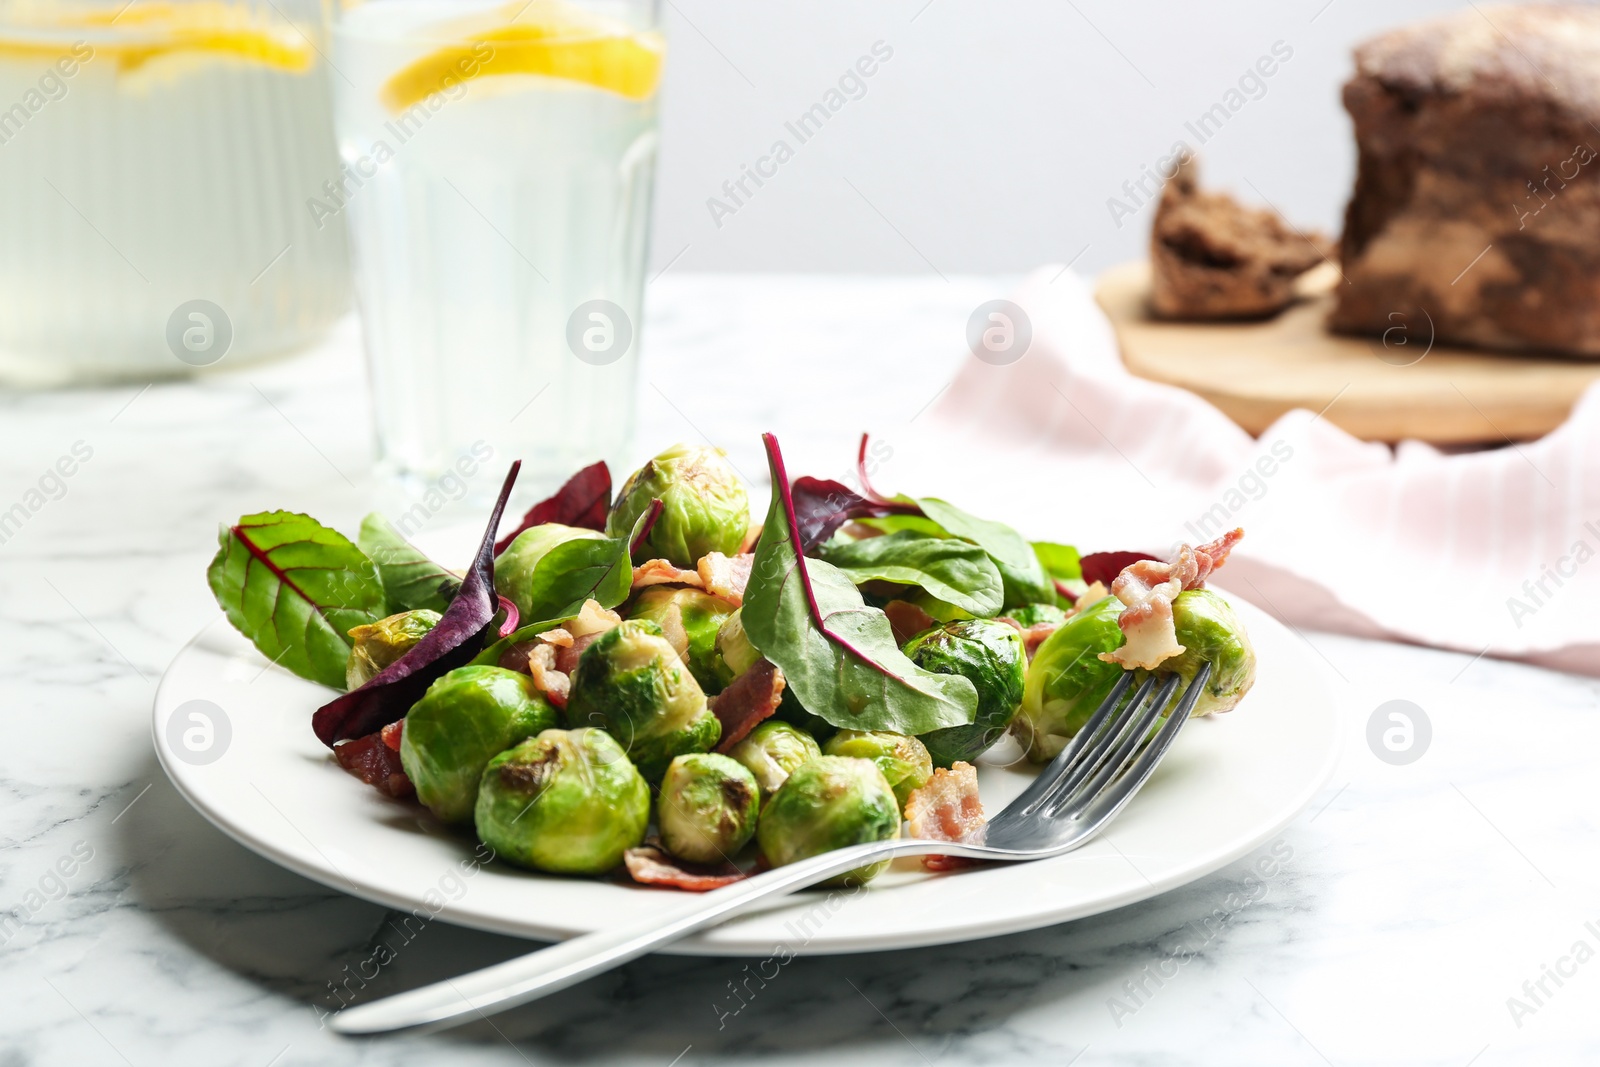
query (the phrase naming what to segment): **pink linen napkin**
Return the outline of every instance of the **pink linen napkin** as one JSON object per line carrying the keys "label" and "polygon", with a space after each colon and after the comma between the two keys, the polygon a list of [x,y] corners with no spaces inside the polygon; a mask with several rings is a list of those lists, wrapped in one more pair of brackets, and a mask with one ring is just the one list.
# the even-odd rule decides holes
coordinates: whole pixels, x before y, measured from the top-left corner
{"label": "pink linen napkin", "polygon": [[1417,441],[1389,446],[1360,442],[1310,410],[1291,411],[1255,440],[1214,407],[1188,391],[1134,377],[1123,369],[1112,330],[1083,279],[1052,267],[1033,274],[1013,298],[1031,320],[1034,339],[1023,357],[1005,366],[969,359],[930,413],[942,433],[960,435],[962,461],[974,471],[1008,469],[1032,485],[1027,508],[1003,504],[996,477],[994,506],[1026,517],[1024,533],[1066,541],[1080,535],[1084,551],[1120,548],[1165,551],[1178,541],[1200,542],[1239,525],[1248,533],[1217,583],[1295,626],[1393,638],[1600,675],[1600,387],[1590,388],[1563,426],[1537,442],[1451,455]]}

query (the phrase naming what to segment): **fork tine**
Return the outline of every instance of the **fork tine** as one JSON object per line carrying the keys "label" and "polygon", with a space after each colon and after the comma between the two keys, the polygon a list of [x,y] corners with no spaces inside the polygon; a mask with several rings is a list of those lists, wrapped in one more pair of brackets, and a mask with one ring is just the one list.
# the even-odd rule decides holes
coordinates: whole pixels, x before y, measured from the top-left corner
{"label": "fork tine", "polygon": [[1102,825],[1116,815],[1146,781],[1175,739],[1178,732],[1190,718],[1194,707],[1209,680],[1213,667],[1209,662],[1203,662],[1176,707],[1154,737],[1120,778],[1097,793],[1088,793],[1085,806],[1080,814],[1085,836],[1091,835]]}
{"label": "fork tine", "polygon": [[1073,757],[1020,811],[1022,815],[1029,816],[1055,801],[1098,767],[1107,750],[1113,745],[1129,720],[1137,716],[1148,702],[1154,689],[1155,678],[1147,678],[1134,693],[1128,705],[1118,711],[1118,701],[1113,699],[1126,690],[1121,682],[1131,682],[1132,672],[1127,672],[1092,719],[1074,736]]}
{"label": "fork tine", "polygon": [[1153,700],[1139,702],[1119,725],[1119,729],[1113,738],[1109,732],[1106,750],[1092,766],[1086,766],[1059,792],[1044,814],[1053,817],[1060,813],[1076,797],[1091,797],[1103,790],[1109,781],[1121,774],[1130,756],[1138,746],[1149,738],[1151,728],[1171,703],[1181,679],[1175,674],[1166,678]]}
{"label": "fork tine", "polygon": [[1106,719],[1118,705],[1132,684],[1133,671],[1122,673],[1110,692],[1083,727],[1072,737],[1064,748],[1009,806],[1008,810],[1031,811],[1036,801],[1054,785],[1075,763]]}

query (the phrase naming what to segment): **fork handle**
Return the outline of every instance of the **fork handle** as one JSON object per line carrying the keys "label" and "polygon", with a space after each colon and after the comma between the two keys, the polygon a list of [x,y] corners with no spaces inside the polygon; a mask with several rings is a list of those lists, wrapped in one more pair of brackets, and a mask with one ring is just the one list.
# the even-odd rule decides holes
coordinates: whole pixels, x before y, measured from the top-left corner
{"label": "fork handle", "polygon": [[981,856],[994,854],[952,843],[900,838],[835,850],[757,875],[696,897],[690,904],[619,927],[596,931],[462,976],[342,1010],[330,1018],[330,1026],[344,1034],[369,1034],[415,1027],[440,1029],[471,1016],[482,1016],[527,1002],[565,988],[746,911],[765,899],[787,895],[863,865],[894,856],[936,854]]}

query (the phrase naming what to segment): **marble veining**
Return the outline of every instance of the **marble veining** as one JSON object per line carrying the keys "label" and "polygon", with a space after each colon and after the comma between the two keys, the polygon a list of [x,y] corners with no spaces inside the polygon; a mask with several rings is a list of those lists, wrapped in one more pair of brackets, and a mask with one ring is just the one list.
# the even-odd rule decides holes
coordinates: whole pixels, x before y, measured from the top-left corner
{"label": "marble veining", "polygon": [[[1600,1060],[1593,1020],[1600,965],[1579,965],[1558,984],[1546,975],[1582,941],[1600,950],[1600,857],[1593,753],[1600,747],[1600,682],[1492,660],[1312,633],[1348,717],[1347,746],[1333,783],[1276,841],[1213,875],[1147,902],[1042,931],[938,948],[773,962],[655,957],[511,1013],[446,1034],[347,1042],[321,1025],[343,999],[403,989],[518,954],[524,943],[435,923],[402,940],[389,912],[295,877],[237,846],[188,808],[159,770],[148,737],[148,710],[160,672],[183,642],[218,616],[202,578],[220,520],[264,506],[295,507],[349,528],[369,506],[397,503],[369,478],[369,435],[355,325],[347,321],[313,353],[184,382],[0,397],[0,506],[22,498],[56,459],[81,440],[94,454],[0,546],[0,647],[4,648],[0,813],[0,1066],[101,1064],[278,1067],[319,1064],[1017,1064],[1558,1064]],[[641,388],[643,443],[716,433],[742,470],[760,475],[759,430],[778,429],[797,470],[844,466],[860,428],[891,429],[918,420],[963,357],[962,329],[973,306],[1006,292],[1005,280],[668,276],[652,287]],[[1381,763],[1366,746],[1366,720],[1381,702],[1413,700],[1434,725],[1430,750],[1406,767]]]}

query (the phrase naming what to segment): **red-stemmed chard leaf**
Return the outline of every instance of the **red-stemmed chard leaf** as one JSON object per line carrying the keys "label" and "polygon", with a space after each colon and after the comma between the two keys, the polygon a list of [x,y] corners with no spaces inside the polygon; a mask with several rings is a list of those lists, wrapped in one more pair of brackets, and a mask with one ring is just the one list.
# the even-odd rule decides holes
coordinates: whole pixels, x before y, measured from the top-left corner
{"label": "red-stemmed chard leaf", "polygon": [[313,716],[313,729],[320,740],[330,747],[344,740],[364,737],[405,716],[434,680],[451,670],[469,662],[481,648],[499,607],[493,584],[493,553],[495,533],[520,467],[519,460],[511,465],[475,558],[458,593],[436,626],[402,657],[361,686],[322,706]]}
{"label": "red-stemmed chard leaf", "polygon": [[648,510],[642,518],[642,522],[636,526],[636,530],[631,538],[629,548],[631,558],[639,553],[641,548],[660,516],[664,508],[664,502],[659,498],[653,498]]}
{"label": "red-stemmed chard leaf", "polygon": [[499,609],[503,614],[504,618],[497,632],[497,637],[506,637],[517,630],[520,620],[520,613],[514,602],[496,593],[496,598]]}
{"label": "red-stemmed chard leaf", "polygon": [[795,480],[789,491],[795,515],[795,526],[803,553],[810,553],[833,536],[836,531],[847,523],[861,518],[880,518],[897,514],[921,514],[916,505],[891,501],[869,499],[839,481],[803,476]]}
{"label": "red-stemmed chard leaf", "polygon": [[1108,588],[1113,580],[1127,567],[1140,560],[1154,560],[1159,558],[1144,552],[1130,551],[1104,551],[1081,556],[1082,581],[1091,585],[1098,581]]}
{"label": "red-stemmed chard leaf", "polygon": [[780,670],[803,707],[838,727],[914,734],[972,722],[978,697],[972,683],[959,675],[934,674],[918,667],[900,651],[885,613],[866,605],[851,579],[825,561],[808,559],[799,551],[797,510],[777,441],[771,434],[763,435],[774,492],[740,613],[749,640]]}
{"label": "red-stemmed chard leaf", "polygon": [[535,526],[551,523],[604,531],[611,500],[612,483],[607,463],[599,461],[577,472],[552,496],[534,505],[511,532],[500,538],[494,545],[495,557],[502,553],[520,533]]}

